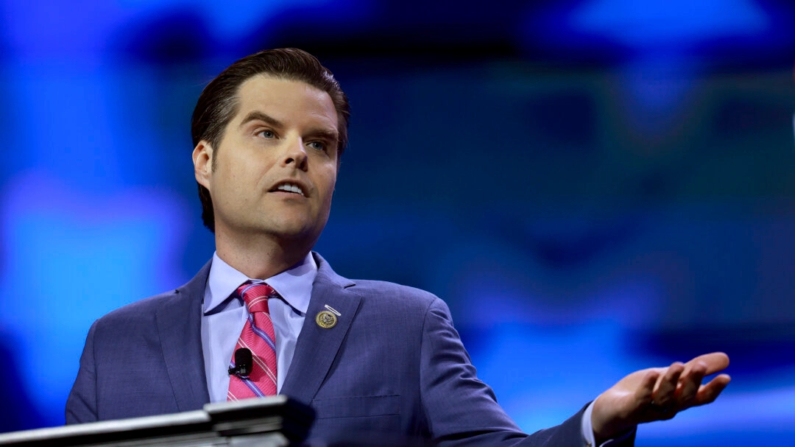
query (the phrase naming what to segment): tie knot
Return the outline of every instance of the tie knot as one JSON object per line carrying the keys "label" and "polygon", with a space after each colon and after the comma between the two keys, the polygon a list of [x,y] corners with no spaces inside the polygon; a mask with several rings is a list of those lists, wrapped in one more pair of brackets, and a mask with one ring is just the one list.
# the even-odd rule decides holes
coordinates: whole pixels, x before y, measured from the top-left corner
{"label": "tie knot", "polygon": [[242,297],[248,308],[250,313],[263,312],[269,313],[268,304],[268,299],[274,297],[278,297],[277,291],[270,286],[263,283],[257,284],[253,284],[247,281],[237,289],[238,294]]}

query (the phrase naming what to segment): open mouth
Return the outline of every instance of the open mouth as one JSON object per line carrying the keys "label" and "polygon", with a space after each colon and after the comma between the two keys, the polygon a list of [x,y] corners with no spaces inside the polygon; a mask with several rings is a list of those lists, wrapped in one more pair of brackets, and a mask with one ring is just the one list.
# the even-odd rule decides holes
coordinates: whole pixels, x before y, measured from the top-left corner
{"label": "open mouth", "polygon": [[283,182],[274,187],[270,192],[280,191],[290,193],[298,194],[305,197],[306,195],[302,188],[298,185],[294,183],[287,182]]}

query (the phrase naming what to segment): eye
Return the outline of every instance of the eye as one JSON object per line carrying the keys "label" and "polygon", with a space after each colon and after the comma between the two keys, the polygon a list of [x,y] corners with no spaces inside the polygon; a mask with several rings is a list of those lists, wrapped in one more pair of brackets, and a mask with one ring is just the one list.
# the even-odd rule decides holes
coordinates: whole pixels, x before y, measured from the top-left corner
{"label": "eye", "polygon": [[316,142],[310,142],[308,145],[313,148],[320,151],[325,151],[326,149],[326,144],[322,142],[314,141]]}
{"label": "eye", "polygon": [[273,131],[269,130],[262,130],[257,133],[257,135],[259,135],[265,138],[272,139],[272,138],[276,138],[276,134]]}

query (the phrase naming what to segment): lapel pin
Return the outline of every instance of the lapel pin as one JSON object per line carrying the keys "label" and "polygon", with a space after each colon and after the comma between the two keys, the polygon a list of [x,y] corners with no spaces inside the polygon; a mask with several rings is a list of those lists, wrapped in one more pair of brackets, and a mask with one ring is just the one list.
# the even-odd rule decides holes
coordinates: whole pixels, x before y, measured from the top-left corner
{"label": "lapel pin", "polygon": [[329,305],[325,305],[326,310],[319,312],[316,317],[316,323],[321,327],[325,329],[329,329],[333,327],[337,324],[337,317],[342,315],[336,310]]}
{"label": "lapel pin", "polygon": [[316,317],[316,322],[320,327],[325,329],[329,329],[335,326],[337,322],[337,316],[333,313],[327,310],[325,310],[318,313]]}
{"label": "lapel pin", "polygon": [[329,311],[336,315],[337,317],[341,316],[341,313],[336,310],[330,306],[326,304],[324,307]]}

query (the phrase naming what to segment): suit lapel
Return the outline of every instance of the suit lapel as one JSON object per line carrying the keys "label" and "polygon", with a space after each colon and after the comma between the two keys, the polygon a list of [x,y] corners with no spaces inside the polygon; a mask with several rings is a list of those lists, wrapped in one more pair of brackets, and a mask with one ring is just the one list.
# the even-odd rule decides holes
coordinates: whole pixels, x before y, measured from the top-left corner
{"label": "suit lapel", "polygon": [[[357,312],[361,298],[348,289],[355,283],[334,273],[326,261],[317,254],[313,253],[318,264],[318,273],[313,286],[312,294],[304,323],[296,345],[294,357],[280,394],[292,397],[302,402],[309,404],[321,386],[335,358]],[[340,313],[335,326],[328,329],[321,328],[315,320],[318,313],[326,309],[326,304]]]}
{"label": "suit lapel", "polygon": [[201,330],[202,304],[205,287],[210,267],[209,261],[190,282],[176,290],[173,297],[158,309],[156,319],[165,363],[179,411],[199,410],[204,404],[209,402],[209,394],[206,381],[203,354],[201,343]]}

